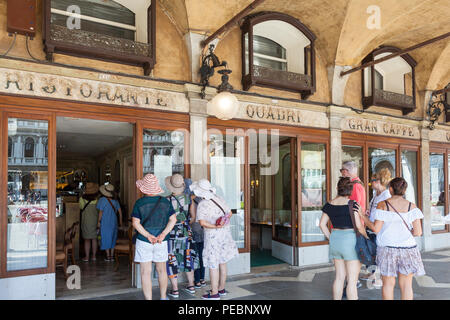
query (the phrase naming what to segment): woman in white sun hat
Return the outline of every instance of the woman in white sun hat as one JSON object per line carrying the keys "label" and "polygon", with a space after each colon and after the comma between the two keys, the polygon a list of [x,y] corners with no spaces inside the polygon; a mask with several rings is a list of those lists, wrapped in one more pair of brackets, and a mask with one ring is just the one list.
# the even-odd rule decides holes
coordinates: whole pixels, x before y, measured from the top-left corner
{"label": "woman in white sun hat", "polygon": [[216,190],[207,179],[201,179],[190,186],[191,191],[198,197],[203,199],[199,204],[197,208],[197,220],[204,229],[204,239],[203,262],[205,268],[209,268],[209,272],[211,284],[211,291],[201,297],[204,299],[211,300],[219,300],[221,296],[226,296],[225,284],[227,273],[227,268],[226,263],[238,255],[238,250],[234,240],[233,240],[230,228],[231,210],[223,198],[216,195]]}
{"label": "woman in white sun hat", "polygon": [[170,233],[176,222],[176,218],[175,211],[171,203],[165,198],[158,195],[164,192],[160,186],[156,177],[152,174],[147,174],[143,179],[136,182],[137,187],[145,196],[136,201],[132,213],[132,224],[138,233],[136,241],[135,257],[134,261],[140,263],[141,269],[141,278],[144,295],[147,300],[152,300],[152,282],[151,278],[152,262],[155,262],[157,271],[160,290],[160,296],[162,300],[168,300],[166,295],[168,280],[166,269],[166,263],[168,259],[168,250],[167,241]]}
{"label": "woman in white sun hat", "polygon": [[184,193],[185,189],[185,182],[183,177],[179,173],[165,178],[165,184],[167,188],[171,193],[167,198],[171,203],[176,212],[177,222],[170,233],[168,243],[168,252],[169,256],[167,266],[167,272],[172,285],[172,290],[168,293],[170,297],[179,298],[178,283],[177,278],[179,273],[185,272],[188,280],[188,285],[185,290],[191,294],[195,294],[194,279],[194,271],[199,265],[194,245],[189,212],[190,197]]}

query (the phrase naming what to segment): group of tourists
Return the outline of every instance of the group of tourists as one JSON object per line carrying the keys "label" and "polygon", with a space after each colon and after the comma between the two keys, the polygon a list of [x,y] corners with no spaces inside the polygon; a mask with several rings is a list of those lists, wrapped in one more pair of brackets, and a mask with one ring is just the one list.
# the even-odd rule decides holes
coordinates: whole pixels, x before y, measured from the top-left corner
{"label": "group of tourists", "polygon": [[[392,179],[390,170],[385,167],[372,175],[370,185],[374,194],[366,210],[366,188],[358,176],[358,167],[354,161],[343,162],[337,188],[337,197],[325,204],[319,226],[329,242],[329,255],[334,264],[336,273],[332,288],[333,299],[340,300],[345,294],[348,300],[358,300],[358,288],[362,280],[371,281],[375,287],[382,287],[382,299],[393,299],[397,276],[402,299],[413,299],[412,279],[414,275],[425,275],[424,267],[414,237],[422,235],[421,221],[423,214],[415,205],[404,198],[408,185],[404,178],[398,177]],[[225,285],[227,274],[227,262],[239,254],[230,230],[231,210],[223,198],[217,195],[215,189],[208,180],[204,179],[194,182],[178,174],[166,177],[164,182],[171,195],[165,196],[156,175],[148,174],[135,183],[144,196],[137,200],[132,211],[132,225],[136,231],[134,261],[139,263],[143,292],[146,299],[152,299],[152,263],[156,264],[161,300],[168,300],[168,296],[179,298],[178,275],[185,273],[187,280],[186,293],[195,294],[196,290],[206,286],[205,277],[205,268],[209,269],[211,289],[203,295],[203,299],[218,300],[226,294]],[[114,185],[108,184],[100,187],[93,183],[87,183],[83,197],[79,201],[82,216],[81,228],[85,247],[84,261],[88,261],[92,247],[92,260],[95,261],[98,236],[100,239],[100,249],[106,252],[106,261],[112,261],[118,226],[122,223],[122,213],[119,202],[114,198]],[[367,274],[361,274],[362,263],[366,264]],[[381,274],[381,279],[377,279],[375,269]],[[170,278],[171,290],[167,291]]]}
{"label": "group of tourists", "polygon": [[[329,255],[335,266],[336,274],[332,289],[333,293],[333,299],[340,300],[345,294],[349,300],[359,299],[357,291],[361,269],[361,262],[367,262],[370,246],[376,247],[376,257],[373,262],[381,275],[381,284],[377,280],[374,272],[361,277],[361,280],[373,281],[374,286],[381,286],[383,300],[394,300],[394,290],[397,276],[402,300],[413,300],[412,280],[414,275],[420,276],[425,274],[421,256],[414,237],[421,236],[422,228],[420,219],[424,217],[422,213],[414,204],[404,198],[408,185],[406,180],[401,177],[392,178],[389,169],[385,168],[374,174],[371,178],[370,184],[374,193],[368,209],[365,208],[366,199],[365,188],[358,176],[358,168],[355,162],[349,161],[343,163],[341,170],[341,176],[337,185],[337,197],[325,204],[320,222],[320,228],[329,241]],[[367,269],[375,271],[370,265],[366,265]],[[328,225],[330,220],[332,225],[331,233]],[[363,257],[366,252],[366,258]]]}
{"label": "group of tourists", "polygon": [[[186,275],[188,284],[185,290],[191,294],[195,294],[195,290],[205,286],[205,268],[209,269],[211,290],[203,295],[203,299],[218,300],[227,293],[225,287],[227,272],[226,263],[238,255],[238,249],[232,237],[229,224],[232,212],[224,200],[216,194],[216,190],[207,179],[203,179],[193,183],[188,179],[184,179],[180,174],[175,174],[165,179],[165,185],[171,193],[168,197],[159,196],[165,191],[160,187],[157,177],[148,173],[143,179],[136,182],[137,186],[145,196],[136,201],[132,214],[132,223],[137,232],[135,255],[135,262],[140,262],[142,288],[146,299],[152,299],[152,283],[151,279],[152,261],[156,266],[160,291],[160,297],[163,301],[168,299],[167,295],[175,298],[179,298],[178,275],[183,271]],[[167,293],[168,278],[173,288]]]}
{"label": "group of tourists", "polygon": [[[143,179],[137,181],[136,185],[144,196],[137,200],[132,211],[132,224],[137,233],[133,240],[135,244],[134,261],[140,264],[140,270],[143,292],[146,299],[152,299],[152,263],[155,263],[158,278],[161,300],[168,300],[168,296],[179,298],[178,275],[185,273],[188,283],[184,291],[194,295],[196,290],[206,286],[205,275],[205,268],[209,269],[211,290],[203,295],[203,299],[217,300],[226,295],[225,285],[227,274],[227,262],[239,254],[230,230],[231,210],[223,198],[216,194],[216,190],[206,178],[193,183],[190,179],[185,179],[179,173],[165,178],[165,185],[171,195],[163,196],[164,192],[156,176],[148,173]],[[105,261],[114,261],[114,248],[117,242],[118,226],[122,226],[122,212],[112,184],[99,186],[95,183],[87,183],[83,195],[79,201],[81,213],[81,230],[84,241],[85,257],[81,260],[88,262],[92,251],[91,261],[96,261],[99,240],[101,250],[105,251]],[[171,290],[167,292],[169,278],[171,283]]]}

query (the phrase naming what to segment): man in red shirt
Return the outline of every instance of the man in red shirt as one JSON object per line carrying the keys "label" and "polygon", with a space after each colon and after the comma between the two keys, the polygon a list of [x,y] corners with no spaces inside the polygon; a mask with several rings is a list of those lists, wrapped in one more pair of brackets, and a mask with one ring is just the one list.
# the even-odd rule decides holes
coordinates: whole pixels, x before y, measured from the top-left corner
{"label": "man in red shirt", "polygon": [[[354,182],[353,190],[351,196],[348,198],[357,202],[362,208],[364,213],[366,209],[366,193],[365,188],[362,182],[358,176],[358,167],[354,161],[347,161],[342,164],[342,168],[340,170],[342,177],[348,177]],[[358,280],[357,288],[361,287],[361,282]],[[361,220],[364,225],[364,222],[361,218]],[[345,289],[344,292],[345,294]]]}
{"label": "man in red shirt", "polygon": [[348,198],[351,200],[357,201],[362,208],[363,212],[365,212],[366,206],[366,193],[365,188],[363,184],[358,176],[358,167],[354,161],[345,161],[340,170],[342,177],[350,177],[352,181],[356,182],[354,185],[352,195]]}

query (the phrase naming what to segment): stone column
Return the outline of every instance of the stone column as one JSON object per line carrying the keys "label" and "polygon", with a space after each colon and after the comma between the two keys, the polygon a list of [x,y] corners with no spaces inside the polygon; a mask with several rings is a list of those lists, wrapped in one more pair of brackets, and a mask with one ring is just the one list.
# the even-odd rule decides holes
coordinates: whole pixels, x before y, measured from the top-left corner
{"label": "stone column", "polygon": [[330,127],[330,154],[329,156],[331,160],[330,177],[331,175],[331,199],[337,196],[336,186],[340,176],[340,171],[342,163],[342,122],[345,116],[345,109],[338,107],[334,106],[330,106],[328,111],[329,115]]}
{"label": "stone column", "polygon": [[424,121],[422,126],[421,133],[421,147],[420,151],[421,165],[420,169],[422,173],[421,175],[422,195],[422,210],[424,215],[423,224],[423,239],[424,251],[429,251],[433,250],[432,237],[431,220],[431,216],[430,185],[430,161],[429,156],[430,152],[429,141],[429,129],[427,128],[428,122]]}
{"label": "stone column", "polygon": [[206,98],[201,100],[200,93],[201,88],[197,86],[186,83],[185,88],[187,96],[190,102],[190,153],[191,179],[195,181],[203,178],[208,179],[207,164],[208,155],[207,144],[207,120],[208,116],[207,111],[207,104],[208,102],[216,91],[214,88],[206,88]]}

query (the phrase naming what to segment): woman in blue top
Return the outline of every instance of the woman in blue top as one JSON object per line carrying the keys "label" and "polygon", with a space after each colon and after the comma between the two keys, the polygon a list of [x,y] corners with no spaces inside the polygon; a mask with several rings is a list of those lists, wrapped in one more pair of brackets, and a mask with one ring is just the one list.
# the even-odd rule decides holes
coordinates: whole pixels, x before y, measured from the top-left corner
{"label": "woman in blue top", "polygon": [[106,256],[105,261],[114,261],[113,255],[118,233],[118,225],[117,212],[119,215],[119,225],[122,226],[122,214],[119,202],[113,199],[114,195],[114,186],[110,184],[106,185],[102,185],[99,190],[103,197],[100,198],[97,204],[97,208],[99,212],[97,228],[99,228],[101,237],[100,250],[106,250]]}

